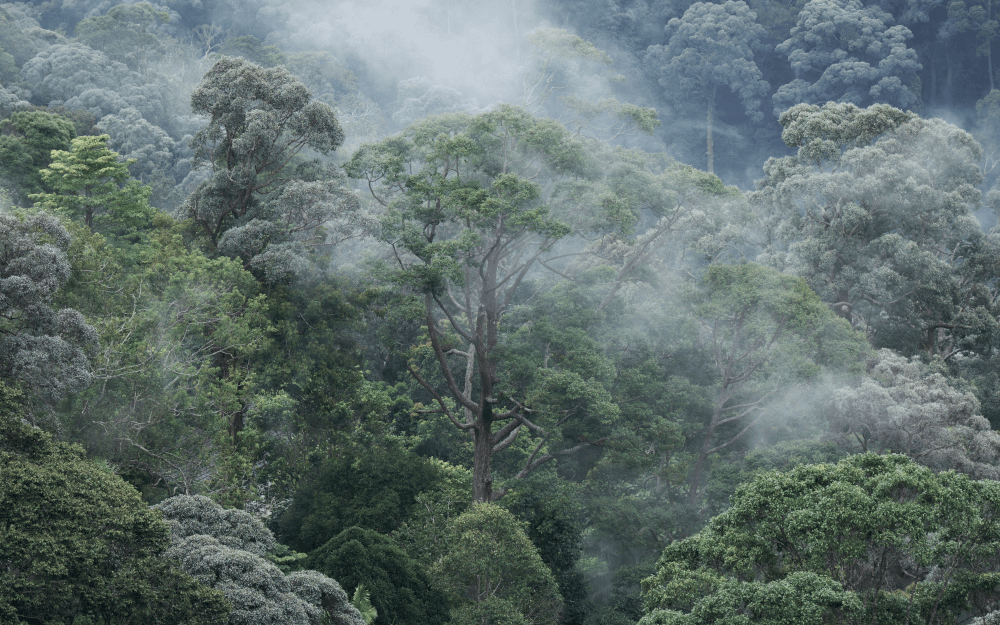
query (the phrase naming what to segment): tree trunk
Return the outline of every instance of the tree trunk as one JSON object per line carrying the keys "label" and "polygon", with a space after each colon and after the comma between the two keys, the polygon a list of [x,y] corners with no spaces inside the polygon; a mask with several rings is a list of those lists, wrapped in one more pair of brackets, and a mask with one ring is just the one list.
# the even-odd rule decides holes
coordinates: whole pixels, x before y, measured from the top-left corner
{"label": "tree trunk", "polygon": [[930,60],[931,83],[930,92],[930,100],[929,105],[933,107],[936,103],[937,99],[937,84],[936,65],[937,67],[936,59],[932,57]]}
{"label": "tree trunk", "polygon": [[228,430],[234,445],[237,445],[239,441],[239,435],[245,428],[246,406],[241,402],[241,409],[231,416]]}
{"label": "tree trunk", "polygon": [[491,461],[494,454],[492,424],[493,419],[494,385],[497,381],[496,366],[493,355],[498,339],[499,303],[496,296],[500,286],[497,279],[498,259],[489,257],[481,274],[483,287],[476,322],[476,363],[479,370],[480,384],[479,414],[475,431],[474,482],[474,502],[489,502],[495,500],[492,488]]}
{"label": "tree trunk", "polygon": [[709,431],[706,435],[706,440],[698,457],[691,475],[689,487],[688,499],[691,504],[695,503],[699,496],[699,487],[702,480],[708,453],[711,437],[714,432],[714,428],[710,427]]}
{"label": "tree trunk", "polygon": [[714,158],[713,149],[712,122],[715,90],[713,89],[712,93],[709,99],[707,115],[707,172],[714,175]]}
{"label": "tree trunk", "polygon": [[[473,502],[490,502],[494,500],[493,496],[491,466],[493,452],[492,437],[491,410],[485,409],[477,420],[477,426],[474,432],[473,488]],[[491,406],[487,402],[486,407]]]}
{"label": "tree trunk", "polygon": [[946,105],[950,106],[953,104],[954,76],[954,60],[950,50],[946,48],[945,52],[946,68],[946,72],[945,81],[943,89],[943,98]]}
{"label": "tree trunk", "polygon": [[516,0],[511,0],[510,4],[512,13],[514,34],[516,47],[517,58],[520,63],[521,60],[521,45],[518,18],[518,10],[516,4]]}
{"label": "tree trunk", "polygon": [[[838,316],[846,320],[854,327],[854,323],[852,311],[853,307],[850,301],[850,295],[849,291],[845,289],[841,289],[838,293],[838,298],[837,305],[834,311]],[[837,273],[839,274],[841,268],[838,268]]]}
{"label": "tree trunk", "polygon": [[723,411],[722,409],[724,405],[729,398],[728,394],[724,391],[716,405],[711,421],[705,433],[705,438],[691,474],[688,495],[689,502],[693,504],[697,501],[699,494],[699,488],[702,481],[709,452],[712,448],[712,441]]}
{"label": "tree trunk", "polygon": [[992,56],[990,52],[987,55],[989,76],[990,80],[989,79],[991,91],[995,90],[995,86],[994,81],[992,65]]}
{"label": "tree trunk", "polygon": [[[987,57],[990,89],[992,93],[995,87],[992,64],[992,38],[987,43]],[[987,20],[990,21],[992,16],[992,0],[988,0],[985,3],[987,10]]]}

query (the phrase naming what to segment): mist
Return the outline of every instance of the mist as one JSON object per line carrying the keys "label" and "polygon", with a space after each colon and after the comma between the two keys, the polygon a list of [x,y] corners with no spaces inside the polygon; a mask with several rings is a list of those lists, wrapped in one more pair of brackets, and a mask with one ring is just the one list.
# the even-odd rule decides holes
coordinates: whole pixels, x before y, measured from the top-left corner
{"label": "mist", "polygon": [[[27,622],[114,622],[155,612],[167,622],[263,623],[268,609],[299,625],[513,621],[536,625],[707,624],[711,605],[733,620],[805,619],[788,611],[805,604],[831,622],[869,623],[875,600],[887,624],[1000,615],[998,536],[971,565],[940,539],[969,519],[990,528],[1000,475],[1000,95],[989,4],[836,0],[699,2],[646,0],[293,0],[47,0],[0,4],[0,504],[0,524],[23,537],[0,545],[0,608]],[[796,563],[766,530],[754,533],[762,560],[744,562],[743,531],[771,512],[739,517],[757,503],[782,502],[815,522]],[[844,556],[839,537],[899,529],[895,544],[925,549],[883,557],[866,547]],[[138,524],[101,535],[75,513],[85,495]],[[866,506],[884,494],[913,517],[885,529]],[[64,575],[78,552],[45,547],[58,542],[101,562],[86,575]],[[49,558],[28,582],[14,544]],[[108,599],[134,576],[136,601],[123,607]],[[952,593],[941,611],[933,600],[953,579],[979,580]],[[487,597],[472,591],[480,579],[495,580]],[[848,506],[834,496],[865,492]],[[885,486],[897,475],[916,487]],[[803,578],[827,594],[806,593]]]}

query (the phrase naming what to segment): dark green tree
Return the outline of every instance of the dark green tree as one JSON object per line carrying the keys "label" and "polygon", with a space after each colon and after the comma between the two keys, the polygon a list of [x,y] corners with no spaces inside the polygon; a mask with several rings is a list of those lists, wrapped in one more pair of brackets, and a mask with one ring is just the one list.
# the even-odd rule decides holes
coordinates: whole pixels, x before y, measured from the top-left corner
{"label": "dark green tree", "polygon": [[699,535],[671,544],[664,552],[655,575],[643,581],[647,623],[695,624],[724,622],[817,623],[825,622],[897,624],[912,623],[952,623],[959,615],[978,616],[995,609],[1000,596],[998,584],[1000,535],[1000,484],[992,480],[975,481],[954,472],[935,473],[902,455],[854,455],[835,464],[803,465],[784,473],[765,472],[735,491],[731,509],[715,517]]}
{"label": "dark green tree", "polygon": [[440,590],[433,586],[421,564],[413,559],[390,538],[377,532],[357,527],[349,527],[310,554],[306,565],[338,580],[345,588],[356,588],[363,585],[365,590],[370,592],[370,600],[378,612],[379,622],[431,625],[448,621],[449,616],[446,598]]}
{"label": "dark green tree", "polygon": [[313,277],[298,280],[293,286],[272,288],[268,300],[268,317],[274,329],[268,351],[260,357],[262,385],[274,390],[285,390],[297,405],[298,429],[309,438],[329,436],[330,430],[347,431],[348,427],[342,407],[365,380],[361,368],[364,364],[356,335],[363,327],[362,316],[372,300],[371,294],[333,276]]}
{"label": "dark green tree", "polygon": [[0,385],[0,620],[17,625],[75,622],[118,624],[132,623],[209,625],[226,623],[229,607],[220,592],[207,588],[159,557],[169,546],[169,527],[141,499],[137,491],[114,474],[109,464],[87,460],[82,448],[52,441],[51,436],[27,424],[19,414],[19,393],[6,385]]}
{"label": "dark green tree", "polygon": [[447,588],[455,605],[452,611],[452,622],[461,625],[500,625],[504,624],[555,625],[559,620],[563,602],[551,571],[542,561],[537,550],[525,533],[525,527],[511,513],[496,503],[476,503],[454,521],[451,527],[447,554],[431,568],[434,574]]}
{"label": "dark green tree", "polygon": [[301,551],[313,551],[353,525],[386,534],[398,528],[408,517],[416,495],[433,489],[441,479],[436,465],[407,451],[392,447],[388,449],[373,449],[332,458],[322,464],[311,478],[304,481],[295,494],[291,505],[276,522],[276,530],[284,542]]}
{"label": "dark green tree", "polygon": [[20,202],[24,203],[29,193],[37,193],[48,190],[39,172],[51,162],[51,151],[69,149],[71,140],[77,135],[73,122],[61,116],[43,111],[23,111],[13,113],[9,118],[0,122],[0,179],[18,193]]}
{"label": "dark green tree", "polygon": [[577,568],[582,552],[582,534],[584,527],[584,513],[579,486],[557,479],[552,475],[535,475],[536,479],[527,480],[512,496],[504,499],[503,504],[521,520],[527,522],[527,535],[538,549],[540,557],[553,573],[564,601],[563,611],[560,621],[562,625],[581,625],[591,608],[587,601],[588,587],[583,575]]}

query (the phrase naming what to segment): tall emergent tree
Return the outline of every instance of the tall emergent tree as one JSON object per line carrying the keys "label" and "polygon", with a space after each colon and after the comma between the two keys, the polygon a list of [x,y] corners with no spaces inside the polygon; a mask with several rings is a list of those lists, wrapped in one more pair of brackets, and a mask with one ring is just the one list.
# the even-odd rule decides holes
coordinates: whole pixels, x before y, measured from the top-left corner
{"label": "tall emergent tree", "polygon": [[707,172],[714,173],[714,160],[712,126],[716,97],[720,88],[728,89],[739,98],[748,117],[759,122],[764,116],[759,110],[760,98],[766,94],[769,88],[754,60],[754,49],[761,45],[766,30],[756,23],[756,15],[743,0],[728,0],[723,4],[700,2],[691,5],[681,18],[672,18],[666,27],[667,45],[650,46],[646,58],[655,68],[667,97],[678,102],[686,102],[696,97],[707,109]]}
{"label": "tall emergent tree", "polygon": [[213,176],[201,184],[186,202],[187,214],[221,252],[242,260],[247,268],[263,272],[271,281],[293,274],[298,248],[307,243],[325,243],[316,230],[325,223],[357,208],[355,197],[341,188],[336,175],[315,164],[321,175],[305,181],[293,173],[297,155],[307,148],[326,155],[342,144],[345,135],[331,106],[313,99],[306,86],[282,67],[264,68],[240,58],[222,57],[215,63],[192,94],[192,111],[207,115],[210,123],[192,139],[196,162],[209,164]]}
{"label": "tall emergent tree", "polygon": [[561,444],[560,428],[571,415],[536,413],[517,392],[500,384],[504,366],[497,358],[501,319],[529,271],[541,267],[554,243],[570,232],[570,227],[551,213],[545,194],[561,181],[575,178],[582,185],[591,166],[584,144],[554,120],[537,119],[518,107],[502,106],[474,118],[459,113],[430,118],[376,144],[364,145],[345,166],[351,177],[366,181],[377,201],[386,207],[381,236],[393,249],[397,281],[421,296],[431,355],[458,410],[438,392],[431,370],[422,370],[419,363],[411,362],[409,372],[430,394],[455,427],[472,434],[474,441],[473,499],[487,502],[503,497],[508,488],[493,490],[492,457],[510,446],[522,431],[529,430],[539,439],[519,478],[560,454],[572,453],[588,443],[550,450],[546,445]]}

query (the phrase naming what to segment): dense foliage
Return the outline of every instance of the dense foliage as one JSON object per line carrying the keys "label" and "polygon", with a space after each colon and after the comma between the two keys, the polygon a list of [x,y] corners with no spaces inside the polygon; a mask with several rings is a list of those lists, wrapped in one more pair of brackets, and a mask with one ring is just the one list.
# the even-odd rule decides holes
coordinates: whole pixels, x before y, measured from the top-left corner
{"label": "dense foliage", "polygon": [[94,623],[223,623],[230,607],[219,592],[208,589],[161,557],[169,547],[167,526],[107,464],[88,460],[80,447],[53,441],[51,436],[24,422],[20,415],[20,394],[6,386],[0,387],[3,413],[0,417],[0,528],[0,612],[4,621],[16,624],[79,622]]}
{"label": "dense foliage", "polygon": [[347,595],[337,582],[313,570],[284,573],[275,563],[264,558],[277,547],[272,535],[259,520],[240,510],[226,510],[206,497],[181,495],[166,500],[155,507],[170,526],[171,545],[162,557],[178,562],[180,568],[203,584],[221,591],[231,606],[228,622],[232,625],[319,625],[327,621],[339,625],[363,625],[364,621],[359,612],[349,602]]}
{"label": "dense foliage", "polygon": [[794,623],[836,621],[850,623],[953,622],[961,614],[983,615],[996,608],[999,483],[991,480],[976,481],[952,472],[936,474],[901,455],[861,454],[834,464],[800,466],[786,473],[766,472],[736,490],[731,509],[712,519],[698,535],[668,546],[658,564],[656,575],[643,581],[645,605],[652,611],[643,622],[706,623],[742,615],[752,621]]}
{"label": "dense foliage", "polygon": [[21,624],[252,623],[611,625],[669,623],[998,622],[1000,601],[994,492],[1000,473],[1000,160],[1000,92],[992,52],[1000,38],[994,0],[718,0],[353,1],[183,0],[136,2],[46,0],[0,4],[0,620]]}
{"label": "dense foliage", "polygon": [[363,587],[370,592],[370,601],[382,618],[389,621],[429,625],[448,621],[448,608],[444,593],[431,585],[427,572],[390,538],[377,532],[354,526],[344,530],[310,553],[308,564],[351,588]]}

